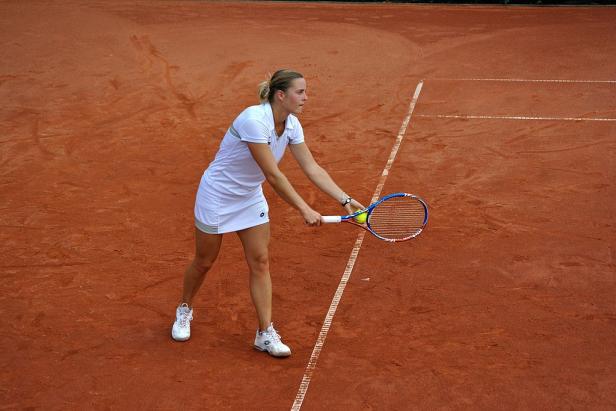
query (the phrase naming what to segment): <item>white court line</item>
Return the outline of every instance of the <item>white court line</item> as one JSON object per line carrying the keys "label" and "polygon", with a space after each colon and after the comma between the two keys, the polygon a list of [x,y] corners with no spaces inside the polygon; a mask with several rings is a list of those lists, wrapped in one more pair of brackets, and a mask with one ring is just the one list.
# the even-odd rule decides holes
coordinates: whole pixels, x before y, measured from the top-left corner
{"label": "white court line", "polygon": [[517,120],[532,120],[555,121],[595,121],[612,122],[616,121],[616,118],[596,118],[574,117],[547,117],[525,116],[506,116],[474,115],[457,115],[435,114],[417,114],[416,117],[439,118],[471,119],[494,119]]}
{"label": "white court line", "polygon": [[[296,411],[300,410],[317,363],[318,358],[323,347],[335,313],[347,283],[349,279],[362,244],[365,235],[365,231],[361,230],[358,235],[339,285],[335,293],[306,368],[301,383],[291,410]],[[379,197],[405,134],[420,93],[423,86],[423,80],[421,80],[417,86],[406,116],[402,124],[385,167],[382,173],[370,203],[375,202]]]}
{"label": "white court line", "polygon": [[616,80],[591,80],[559,79],[533,79],[511,78],[435,78],[429,80],[446,81],[479,81],[502,82],[525,82],[548,83],[597,83],[616,84]]}

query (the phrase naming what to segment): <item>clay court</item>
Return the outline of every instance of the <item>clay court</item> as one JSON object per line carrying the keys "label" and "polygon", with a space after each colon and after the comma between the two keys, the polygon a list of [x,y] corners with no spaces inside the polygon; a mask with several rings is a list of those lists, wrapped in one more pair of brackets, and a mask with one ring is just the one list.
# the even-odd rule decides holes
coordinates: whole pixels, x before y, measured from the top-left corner
{"label": "clay court", "polygon": [[[616,144],[616,7],[541,7],[167,1],[98,1],[5,1],[0,4],[0,228],[1,278],[0,409],[195,409],[222,410],[583,409],[616,409],[616,266],[615,262]],[[274,287],[274,322],[294,353],[289,359],[275,359],[252,349],[256,320],[248,289],[248,272],[237,236],[226,234],[221,255],[196,299],[192,339],[185,344],[171,341],[170,329],[181,292],[182,274],[193,254],[193,203],[198,182],[230,123],[245,106],[257,104],[257,84],[278,68],[295,68],[307,77],[309,100],[300,119],[314,157],[346,191],[367,205],[382,181],[382,194],[402,191],[421,195],[430,205],[430,222],[419,238],[398,244],[382,242],[352,226],[305,227],[300,216],[265,184],[272,224],[271,264]],[[321,214],[338,214],[341,208],[310,184],[289,153],[280,165],[300,194]],[[320,337],[335,294],[340,298],[324,341]],[[391,168],[383,175],[396,140],[402,141]]]}

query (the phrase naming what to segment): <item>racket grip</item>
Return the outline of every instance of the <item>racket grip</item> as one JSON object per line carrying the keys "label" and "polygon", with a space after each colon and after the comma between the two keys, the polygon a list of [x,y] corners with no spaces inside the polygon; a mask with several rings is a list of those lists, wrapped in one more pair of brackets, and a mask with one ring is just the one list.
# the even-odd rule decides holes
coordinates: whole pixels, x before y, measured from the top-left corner
{"label": "racket grip", "polygon": [[321,222],[324,223],[340,223],[341,221],[341,216],[321,216]]}

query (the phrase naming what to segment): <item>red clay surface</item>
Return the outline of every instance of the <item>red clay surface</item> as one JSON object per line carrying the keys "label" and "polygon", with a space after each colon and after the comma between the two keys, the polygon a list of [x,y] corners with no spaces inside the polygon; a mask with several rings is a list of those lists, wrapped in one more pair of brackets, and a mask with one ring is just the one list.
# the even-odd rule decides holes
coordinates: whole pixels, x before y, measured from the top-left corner
{"label": "red clay surface", "polygon": [[[247,289],[247,273],[237,238],[227,235],[221,257],[197,298],[192,341],[174,344],[169,336],[183,271],[193,250],[192,205],[198,181],[228,125],[241,109],[256,102],[256,84],[278,67],[292,67],[307,75],[310,99],[302,118],[307,140],[317,159],[349,193],[367,203],[375,188],[418,82],[425,80],[412,120],[383,192],[408,191],[423,195],[432,207],[428,230],[416,241],[393,245],[366,237],[301,409],[616,409],[616,289],[614,245],[616,122],[467,120],[429,117],[434,114],[616,118],[616,83],[513,83],[453,81],[444,79],[491,78],[616,80],[616,9],[252,3],[69,1],[65,2],[5,1],[0,6],[0,209],[1,292],[0,409],[290,409],[327,310],[358,232],[352,227],[310,229],[267,187],[271,208],[275,322],[295,355],[279,361],[251,349],[256,320]],[[341,211],[307,182],[291,159],[281,164],[298,190],[325,215]]]}

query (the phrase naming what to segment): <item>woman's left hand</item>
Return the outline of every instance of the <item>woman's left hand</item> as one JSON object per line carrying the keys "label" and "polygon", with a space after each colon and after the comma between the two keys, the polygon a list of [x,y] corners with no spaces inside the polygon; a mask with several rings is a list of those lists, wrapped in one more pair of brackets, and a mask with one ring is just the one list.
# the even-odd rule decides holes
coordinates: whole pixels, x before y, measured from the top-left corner
{"label": "woman's left hand", "polygon": [[352,199],[350,203],[345,205],[344,207],[348,214],[352,214],[357,211],[365,208],[363,205],[354,199]]}

